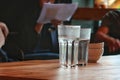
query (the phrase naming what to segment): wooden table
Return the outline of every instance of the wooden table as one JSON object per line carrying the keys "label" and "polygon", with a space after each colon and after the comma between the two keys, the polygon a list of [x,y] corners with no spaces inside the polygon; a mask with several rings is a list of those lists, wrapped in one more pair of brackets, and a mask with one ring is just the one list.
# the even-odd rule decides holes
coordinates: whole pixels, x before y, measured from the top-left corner
{"label": "wooden table", "polygon": [[116,55],[118,56],[104,56],[96,63],[89,63],[87,66],[83,67],[82,66],[78,68],[74,69],[64,69],[59,67],[59,61],[57,60],[36,60],[30,61],[14,62],[4,63],[0,63],[0,80],[120,80],[120,55]]}

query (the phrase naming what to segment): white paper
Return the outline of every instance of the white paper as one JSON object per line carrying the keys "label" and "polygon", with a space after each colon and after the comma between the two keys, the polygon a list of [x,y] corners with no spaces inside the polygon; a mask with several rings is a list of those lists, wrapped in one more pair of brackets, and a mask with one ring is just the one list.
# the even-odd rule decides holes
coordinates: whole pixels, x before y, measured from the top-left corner
{"label": "white paper", "polygon": [[51,20],[56,19],[62,21],[69,21],[72,16],[76,10],[78,6],[76,3],[66,4],[57,4],[45,3],[43,7],[40,15],[37,21],[39,23],[50,23]]}

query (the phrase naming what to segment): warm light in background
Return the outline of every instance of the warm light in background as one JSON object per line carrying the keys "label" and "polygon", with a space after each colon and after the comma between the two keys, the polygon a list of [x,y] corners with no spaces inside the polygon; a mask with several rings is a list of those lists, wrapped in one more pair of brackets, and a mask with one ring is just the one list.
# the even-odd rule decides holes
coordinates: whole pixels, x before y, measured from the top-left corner
{"label": "warm light in background", "polygon": [[96,4],[98,8],[119,8],[120,6],[120,0],[95,0],[95,6]]}

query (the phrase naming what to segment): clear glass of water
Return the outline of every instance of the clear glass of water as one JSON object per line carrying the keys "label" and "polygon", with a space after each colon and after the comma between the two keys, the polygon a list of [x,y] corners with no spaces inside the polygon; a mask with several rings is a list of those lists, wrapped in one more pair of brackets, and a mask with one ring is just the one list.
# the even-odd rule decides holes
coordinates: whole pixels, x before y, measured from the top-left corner
{"label": "clear glass of water", "polygon": [[81,27],[80,26],[72,25],[58,25],[58,33],[59,47],[59,54],[60,66],[63,67],[67,68],[70,67],[74,67],[76,65],[78,61],[77,60],[77,56],[75,55],[77,55],[76,51],[78,48],[78,44],[76,40],[80,38],[80,31]]}
{"label": "clear glass of water", "polygon": [[76,43],[78,46],[77,45],[78,49],[79,50],[75,50],[78,52],[76,52],[77,54],[77,58],[78,56],[77,60],[78,58],[77,62],[78,60],[77,65],[79,66],[83,66],[87,65],[88,61],[88,54],[89,56],[88,51],[88,46],[90,41],[91,33],[91,28],[81,28],[80,33],[80,37],[78,41],[75,41],[78,43]]}

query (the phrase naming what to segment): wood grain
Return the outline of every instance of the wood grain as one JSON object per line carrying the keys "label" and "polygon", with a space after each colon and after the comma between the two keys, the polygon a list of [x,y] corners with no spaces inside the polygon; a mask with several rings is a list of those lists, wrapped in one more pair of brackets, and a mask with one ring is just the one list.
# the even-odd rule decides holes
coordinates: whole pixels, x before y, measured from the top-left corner
{"label": "wood grain", "polygon": [[0,63],[0,80],[21,80],[19,79],[26,80],[119,80],[120,78],[119,73],[120,75],[120,66],[119,62],[120,58],[120,55],[115,55],[117,56],[105,56],[100,59],[97,63],[90,63],[86,66],[85,67],[81,66],[77,68],[68,69],[64,69],[59,67],[59,60],[36,60],[28,61],[14,62],[4,63]]}
{"label": "wood grain", "polygon": [[114,10],[116,9],[105,8],[107,9],[101,8],[78,8],[72,18],[72,19],[79,20],[101,20],[102,18],[105,14],[106,13],[109,11]]}

